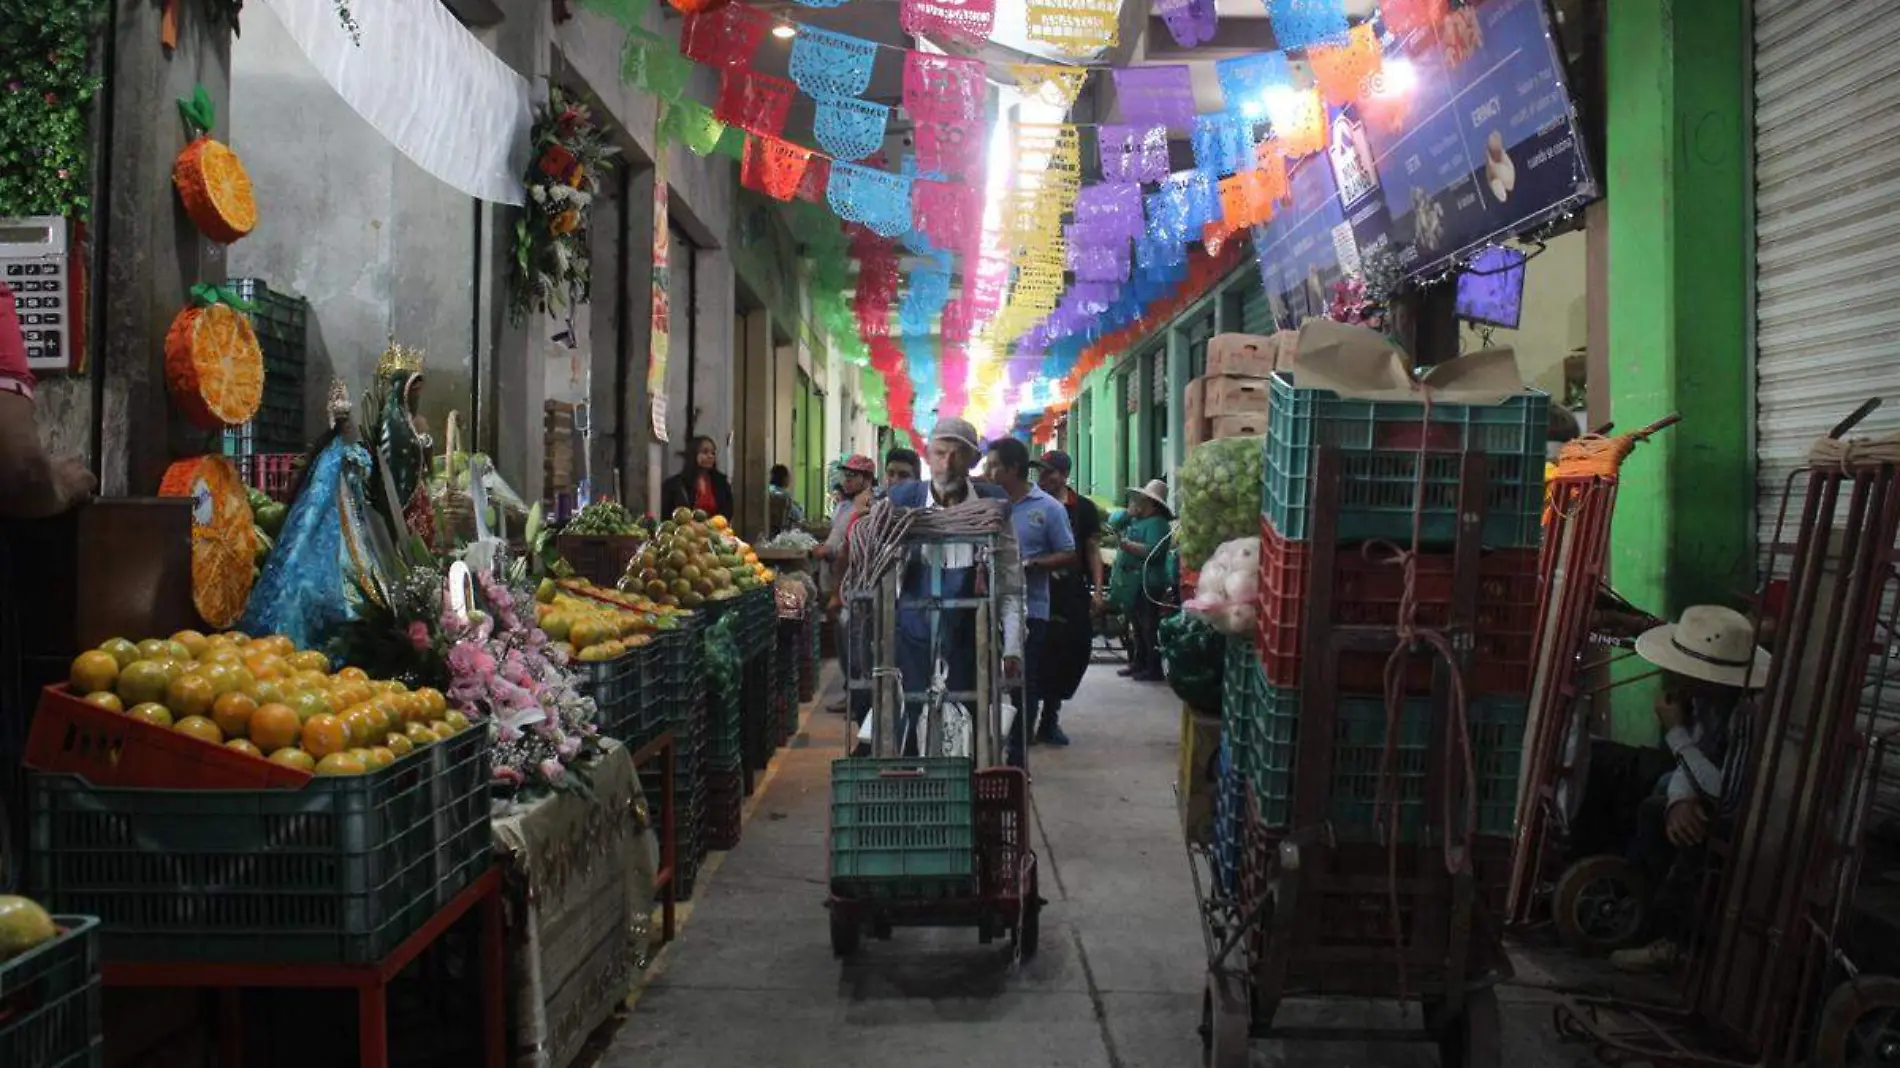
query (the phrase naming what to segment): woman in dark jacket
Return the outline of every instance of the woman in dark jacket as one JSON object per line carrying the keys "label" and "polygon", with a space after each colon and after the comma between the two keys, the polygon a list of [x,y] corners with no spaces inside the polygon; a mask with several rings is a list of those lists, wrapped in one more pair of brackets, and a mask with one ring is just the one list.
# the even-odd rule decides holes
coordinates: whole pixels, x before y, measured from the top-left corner
{"label": "woman in dark jacket", "polygon": [[700,436],[693,439],[685,454],[686,464],[680,473],[668,479],[663,485],[661,518],[665,518],[681,507],[704,512],[709,516],[720,516],[731,520],[733,512],[733,493],[727,476],[717,468],[717,446],[710,437]]}

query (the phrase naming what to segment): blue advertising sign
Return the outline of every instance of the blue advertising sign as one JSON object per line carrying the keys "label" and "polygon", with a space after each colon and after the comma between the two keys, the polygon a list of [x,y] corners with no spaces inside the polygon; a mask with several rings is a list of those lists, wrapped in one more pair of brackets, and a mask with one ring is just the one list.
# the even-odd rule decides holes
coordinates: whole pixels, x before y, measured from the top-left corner
{"label": "blue advertising sign", "polygon": [[1314,295],[1343,273],[1355,273],[1366,256],[1389,249],[1402,275],[1414,277],[1439,271],[1502,236],[1522,231],[1562,211],[1577,209],[1598,195],[1541,0],[1481,0],[1452,12],[1437,26],[1386,42],[1378,97],[1331,112],[1329,148],[1294,165],[1289,181],[1294,193],[1271,223],[1254,229],[1255,247],[1266,288],[1283,323],[1317,312]]}

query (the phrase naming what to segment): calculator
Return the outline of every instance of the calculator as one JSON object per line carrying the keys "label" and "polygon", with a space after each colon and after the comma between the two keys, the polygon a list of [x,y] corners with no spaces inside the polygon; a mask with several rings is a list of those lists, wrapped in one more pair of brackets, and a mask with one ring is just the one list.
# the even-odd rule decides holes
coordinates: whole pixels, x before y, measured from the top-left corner
{"label": "calculator", "polygon": [[24,336],[28,367],[35,372],[64,372],[73,366],[74,317],[76,313],[67,219],[55,216],[21,218],[0,218],[0,276],[12,291]]}

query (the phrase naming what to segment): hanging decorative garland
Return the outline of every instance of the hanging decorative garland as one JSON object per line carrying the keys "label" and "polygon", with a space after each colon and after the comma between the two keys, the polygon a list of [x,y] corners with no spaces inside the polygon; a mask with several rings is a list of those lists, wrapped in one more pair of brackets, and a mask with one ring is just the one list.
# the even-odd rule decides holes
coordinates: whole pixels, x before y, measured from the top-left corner
{"label": "hanging decorative garland", "polygon": [[105,9],[104,0],[44,0],[39,3],[10,5],[6,28],[0,38],[0,122],[0,202],[0,218],[45,215],[84,217],[89,207],[92,150],[87,118],[102,79],[93,73],[90,50]]}
{"label": "hanging decorative garland", "polygon": [[563,314],[588,298],[592,280],[587,221],[591,203],[616,151],[586,106],[573,98],[567,89],[551,85],[548,103],[537,108],[532,134],[532,160],[525,184],[527,195],[523,218],[517,222],[510,312],[518,325],[531,313]]}
{"label": "hanging decorative garland", "polygon": [[204,87],[199,85],[191,98],[180,98],[179,109],[191,140],[175,159],[172,176],[187,214],[205,237],[226,246],[249,234],[259,219],[250,180],[235,151],[208,136],[215,119],[215,110]]}
{"label": "hanging decorative garland", "polygon": [[177,314],[163,341],[166,379],[176,406],[192,423],[205,431],[240,425],[254,417],[260,404],[265,373],[261,348],[248,315],[249,305],[229,290],[201,284],[192,288],[193,304]]}

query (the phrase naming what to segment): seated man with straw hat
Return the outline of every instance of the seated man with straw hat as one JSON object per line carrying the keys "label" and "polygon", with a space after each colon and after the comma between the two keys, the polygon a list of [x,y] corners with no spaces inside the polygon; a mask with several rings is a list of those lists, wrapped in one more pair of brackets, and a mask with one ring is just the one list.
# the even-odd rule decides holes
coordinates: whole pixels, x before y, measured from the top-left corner
{"label": "seated man with straw hat", "polygon": [[1702,865],[1711,829],[1729,825],[1738,808],[1754,754],[1750,692],[1764,687],[1772,657],[1756,645],[1756,627],[1745,615],[1723,606],[1699,606],[1686,609],[1677,623],[1652,628],[1637,638],[1637,655],[1664,672],[1665,685],[1654,709],[1676,765],[1639,809],[1630,860],[1654,889],[1651,906],[1656,942],[1612,955],[1612,964],[1625,971],[1668,971],[1680,960],[1682,939]]}

